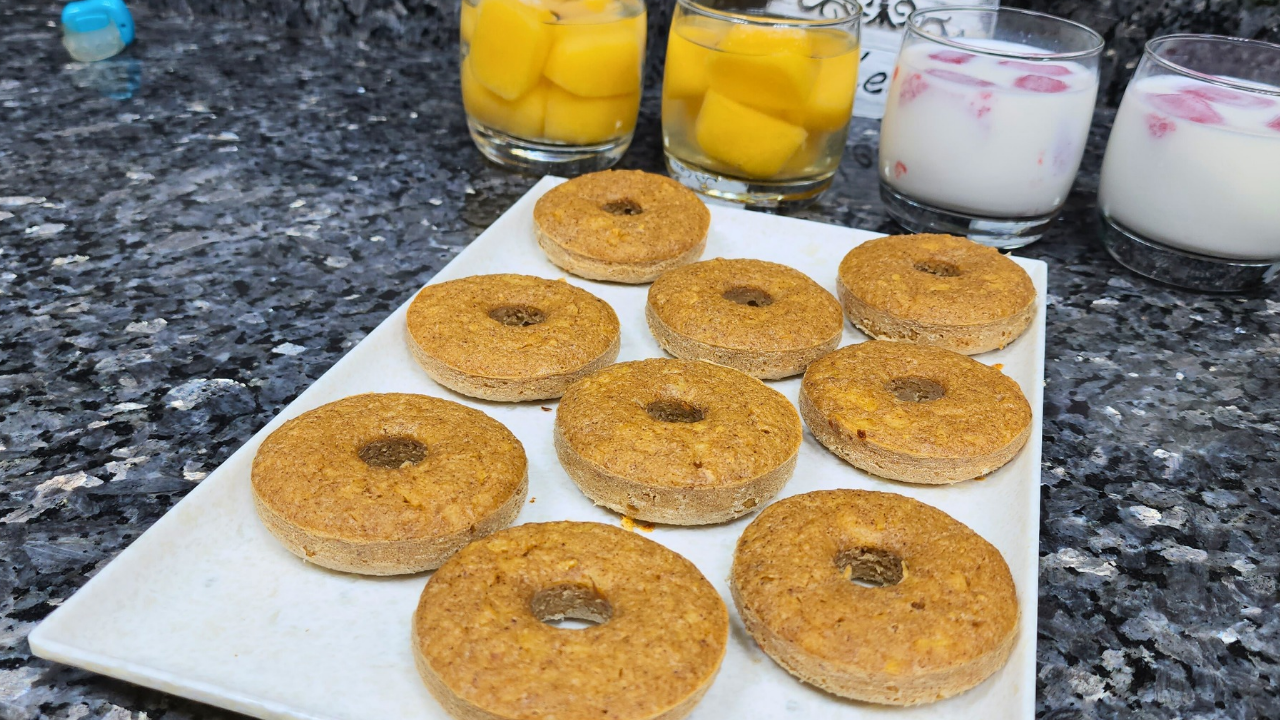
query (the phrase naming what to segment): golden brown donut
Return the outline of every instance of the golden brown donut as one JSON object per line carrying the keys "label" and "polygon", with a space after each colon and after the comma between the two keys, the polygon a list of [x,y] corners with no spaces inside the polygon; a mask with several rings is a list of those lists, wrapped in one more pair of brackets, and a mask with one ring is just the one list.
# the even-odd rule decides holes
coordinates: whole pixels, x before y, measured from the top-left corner
{"label": "golden brown donut", "polygon": [[650,282],[667,270],[697,260],[704,248],[711,215],[697,195],[676,181],[664,176],[638,171],[610,170],[583,175],[557,186],[538,199],[534,209],[535,238],[551,262],[569,272],[585,278],[633,284]]}
{"label": "golden brown donut", "polygon": [[[692,563],[657,543],[618,528],[597,523],[557,522],[521,525],[494,534],[462,549],[436,572],[425,587],[413,619],[413,648],[418,668],[429,690],[450,714],[462,720],[526,720],[538,717],[562,720],[678,720],[690,712],[709,688],[725,654],[728,632],[728,611],[716,591]],[[589,620],[600,624],[582,629],[567,629],[547,623],[563,618]]]}
{"label": "golden brown donut", "polygon": [[519,401],[559,397],[570,383],[615,361],[620,347],[620,324],[612,308],[601,299],[569,283],[516,274],[494,274],[469,277],[426,286],[416,295],[407,312],[408,344],[415,359],[437,383],[462,394],[496,401]]}
{"label": "golden brown donut", "polygon": [[998,370],[951,351],[936,347],[881,341],[870,341],[840,349],[812,363],[803,378],[799,399],[800,413],[816,439],[855,467],[889,479],[928,484],[950,483],[986,475],[1008,462],[1022,447],[1030,435],[1032,411],[1018,384]]}
{"label": "golden brown donut", "polygon": [[625,515],[650,522],[691,525],[722,522],[749,513],[772,498],[792,475],[803,432],[796,410],[779,392],[736,370],[698,361],[651,359],[617,364],[577,382],[566,391],[556,413],[554,442],[561,464],[591,501]]}
{"label": "golden brown donut", "polygon": [[905,341],[936,346],[970,355],[1004,347],[1024,332],[1036,316],[1036,291],[1025,270],[996,250],[960,237],[935,234],[887,236],[868,241],[850,250],[839,266],[837,289],[843,308],[852,323],[874,338]]}
{"label": "golden brown donut", "polygon": [[758,378],[777,379],[801,373],[812,361],[838,347],[844,324],[840,306],[833,296],[804,274],[784,265],[753,259],[713,259],[670,270],[655,281],[649,290],[645,313],[650,328],[663,350],[679,358],[704,360],[731,367]]}
{"label": "golden brown donut", "polygon": [[900,495],[856,490],[810,492],[774,503],[751,522],[737,543],[731,577],[731,593],[747,630],[765,652],[795,677],[836,695],[873,703],[913,705],[936,701],[972,689],[1006,663],[1016,638],[1019,612],[1012,576],[1000,552],[976,533],[938,509]]}
{"label": "golden brown donut", "polygon": [[430,396],[392,393],[356,395],[316,408],[284,423],[262,442],[252,463],[251,484],[256,510],[269,531],[294,554],[310,562],[336,570],[373,575],[412,573],[435,568],[462,546],[511,523],[522,506],[527,491],[527,463],[522,445],[505,427],[480,411]]}

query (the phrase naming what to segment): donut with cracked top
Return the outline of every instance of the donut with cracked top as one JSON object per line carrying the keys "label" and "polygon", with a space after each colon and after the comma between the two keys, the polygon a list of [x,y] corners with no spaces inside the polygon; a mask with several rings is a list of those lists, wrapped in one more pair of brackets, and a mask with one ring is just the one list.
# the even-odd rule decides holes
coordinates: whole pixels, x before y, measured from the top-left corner
{"label": "donut with cracked top", "polygon": [[588,279],[634,284],[651,282],[669,269],[695,261],[704,251],[711,213],[695,193],[669,177],[640,171],[608,170],[579,176],[551,189],[536,201],[533,214],[536,240],[552,263],[569,272]]}
{"label": "donut with cracked top", "polygon": [[[451,715],[462,720],[522,720],[553,717],[562,720],[680,720],[692,710],[711,685],[725,655],[729,628],[727,608],[714,588],[692,563],[664,546],[617,527],[590,522],[554,522],[519,525],[470,544],[445,563],[426,584],[412,620],[412,645],[417,667],[430,692]],[[555,625],[566,617],[596,624],[575,630]]]}
{"label": "donut with cracked top", "polygon": [[787,266],[761,260],[716,258],[668,270],[650,286],[646,306],[646,319],[661,348],[679,358],[712,361],[763,379],[778,379],[802,373],[809,363],[836,348],[842,336],[843,322],[840,305],[833,296],[806,275]]}
{"label": "donut with cracked top", "polygon": [[965,238],[938,234],[887,236],[870,240],[852,249],[839,264],[837,292],[848,320],[873,338],[933,345],[969,355],[1002,348],[1021,335],[1030,325],[1037,312],[1035,288],[1025,270],[993,248],[981,245]]}
{"label": "donut with cracked top", "polygon": [[883,341],[870,341],[837,350],[810,364],[801,383],[799,410],[814,437],[831,451],[859,469],[889,479],[922,484],[953,483],[985,475],[1008,463],[1030,438],[1032,410],[1017,383],[997,369],[960,354],[938,347]]}
{"label": "donut with cracked top", "polygon": [[448,400],[422,395],[396,393],[351,396],[303,413],[280,426],[261,443],[252,462],[251,485],[255,508],[266,527],[290,552],[312,563],[335,570],[372,575],[395,575],[434,569],[466,543],[510,524],[521,509],[527,490],[527,461],[522,445],[506,427],[481,412]]}
{"label": "donut with cracked top", "polygon": [[744,531],[735,550],[730,582],[732,597],[747,630],[767,654],[798,679],[840,696],[880,704],[915,705],[937,701],[973,688],[1006,664],[1016,638],[1019,612],[1014,582],[1005,560],[995,547],[963,524],[936,508],[897,494],[857,490],[807,492],[769,505]]}

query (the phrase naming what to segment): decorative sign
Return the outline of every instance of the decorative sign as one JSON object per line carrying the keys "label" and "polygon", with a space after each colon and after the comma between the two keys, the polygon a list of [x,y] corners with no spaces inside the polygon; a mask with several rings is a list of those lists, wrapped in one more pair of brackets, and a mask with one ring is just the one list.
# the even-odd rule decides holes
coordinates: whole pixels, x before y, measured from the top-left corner
{"label": "decorative sign", "polygon": [[908,16],[915,10],[946,5],[984,6],[997,7],[999,0],[863,0],[862,44],[857,93],[854,106],[854,115],[860,117],[881,118],[884,112],[885,98]]}

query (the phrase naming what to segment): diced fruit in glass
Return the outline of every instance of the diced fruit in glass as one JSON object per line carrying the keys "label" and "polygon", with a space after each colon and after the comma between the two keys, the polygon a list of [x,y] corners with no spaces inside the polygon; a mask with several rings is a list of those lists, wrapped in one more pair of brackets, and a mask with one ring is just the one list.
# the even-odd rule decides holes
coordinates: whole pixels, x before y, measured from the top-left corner
{"label": "diced fruit in glass", "polygon": [[461,79],[464,107],[471,116],[485,125],[518,137],[534,139],[542,136],[547,98],[548,83],[538,84],[523,96],[514,101],[506,100],[488,90],[474,77],[469,58],[462,63]]}
{"label": "diced fruit in glass", "polygon": [[477,10],[476,6],[462,1],[460,16],[460,31],[462,42],[470,42],[473,35],[476,21]]}
{"label": "diced fruit in glass", "polygon": [[620,17],[624,11],[621,4],[616,0],[549,0],[545,4],[548,9],[555,13],[558,20],[571,22],[610,16]]}
{"label": "diced fruit in glass", "polygon": [[818,76],[818,62],[809,56],[812,50],[808,35],[802,31],[735,26],[719,44],[720,52],[708,63],[710,87],[717,92],[750,107],[766,110],[782,110],[802,105],[809,97]]}
{"label": "diced fruit in glass", "polygon": [[682,23],[672,27],[669,39],[663,85],[664,94],[673,97],[686,97],[700,95],[709,88],[708,64],[716,54],[712,49],[727,31],[719,27]]}
{"label": "diced fruit in glass", "polygon": [[719,49],[727,53],[747,55],[768,55],[786,53],[807,57],[812,53],[812,40],[810,34],[803,29],[761,27],[737,24],[733,24],[718,45]]}
{"label": "diced fruit in glass", "polygon": [[474,33],[471,41],[469,56],[476,79],[492,92],[507,100],[515,100],[531,90],[540,80],[551,45],[551,28],[547,25],[554,17],[549,11],[531,6],[516,0],[483,0],[478,11]]}
{"label": "diced fruit in glass", "polygon": [[544,137],[553,141],[575,144],[591,144],[601,142],[624,135],[634,128],[640,97],[638,92],[620,96],[597,98],[586,98],[574,95],[553,84],[547,94]]}
{"label": "diced fruit in glass", "polygon": [[851,53],[856,53],[858,46],[856,39],[846,31],[830,29],[816,29],[808,31],[812,51],[811,56],[817,58],[829,58],[842,56]]}
{"label": "diced fruit in glass", "polygon": [[560,25],[554,27],[554,42],[545,64],[545,74],[547,78],[569,92],[582,97],[606,97],[638,92],[640,88],[642,48],[631,28],[619,23],[612,23],[606,26],[592,24],[582,25]]}
{"label": "diced fruit in glass", "polygon": [[857,80],[859,57],[856,49],[841,55],[820,60],[818,76],[805,107],[805,126],[817,130],[837,130],[847,123],[851,115]]}
{"label": "diced fruit in glass", "polygon": [[696,124],[696,140],[706,154],[712,158],[738,169],[750,177],[767,178],[776,174],[803,144],[808,134],[804,128],[788,123],[737,102],[715,90],[706,93]]}

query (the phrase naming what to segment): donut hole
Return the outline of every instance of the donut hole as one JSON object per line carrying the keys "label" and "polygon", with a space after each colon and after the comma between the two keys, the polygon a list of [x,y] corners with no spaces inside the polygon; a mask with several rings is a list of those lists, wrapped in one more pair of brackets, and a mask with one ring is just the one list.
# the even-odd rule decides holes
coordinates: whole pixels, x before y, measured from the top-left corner
{"label": "donut hole", "polygon": [[530,611],[540,622],[563,629],[583,629],[605,623],[611,619],[613,610],[611,605],[595,588],[575,583],[563,583],[540,590],[533,595],[530,602]]}
{"label": "donut hole", "polygon": [[629,198],[624,198],[607,202],[601,205],[601,209],[610,214],[622,216],[634,216],[642,213],[643,209],[637,202]]}
{"label": "donut hole", "polygon": [[736,286],[725,291],[722,296],[725,299],[738,304],[753,307],[763,307],[771,304],[775,301],[769,293],[759,288],[744,286]]}
{"label": "donut hole", "polygon": [[841,551],[835,558],[835,564],[844,578],[859,586],[872,588],[891,586],[901,582],[904,576],[904,568],[902,559],[894,553],[882,549],[870,547],[856,547]]}
{"label": "donut hole", "polygon": [[942,260],[934,258],[920,261],[915,263],[914,267],[917,271],[930,274],[941,277],[958,277],[961,273],[959,267],[952,263]]}
{"label": "donut hole", "polygon": [[929,402],[939,399],[945,395],[945,388],[936,381],[921,377],[910,376],[891,379],[885,385],[885,389],[903,402]]}
{"label": "donut hole", "polygon": [[488,313],[490,318],[506,326],[519,327],[525,327],[541,323],[546,320],[546,314],[534,307],[519,305],[495,307]]}
{"label": "donut hole", "polygon": [[385,469],[398,469],[415,465],[426,457],[428,450],[426,445],[412,438],[403,436],[394,436],[368,442],[358,450],[358,457],[370,467]]}
{"label": "donut hole", "polygon": [[647,414],[653,419],[661,422],[684,423],[693,423],[702,421],[706,415],[702,409],[685,401],[670,399],[661,399],[649,403],[645,407]]}

